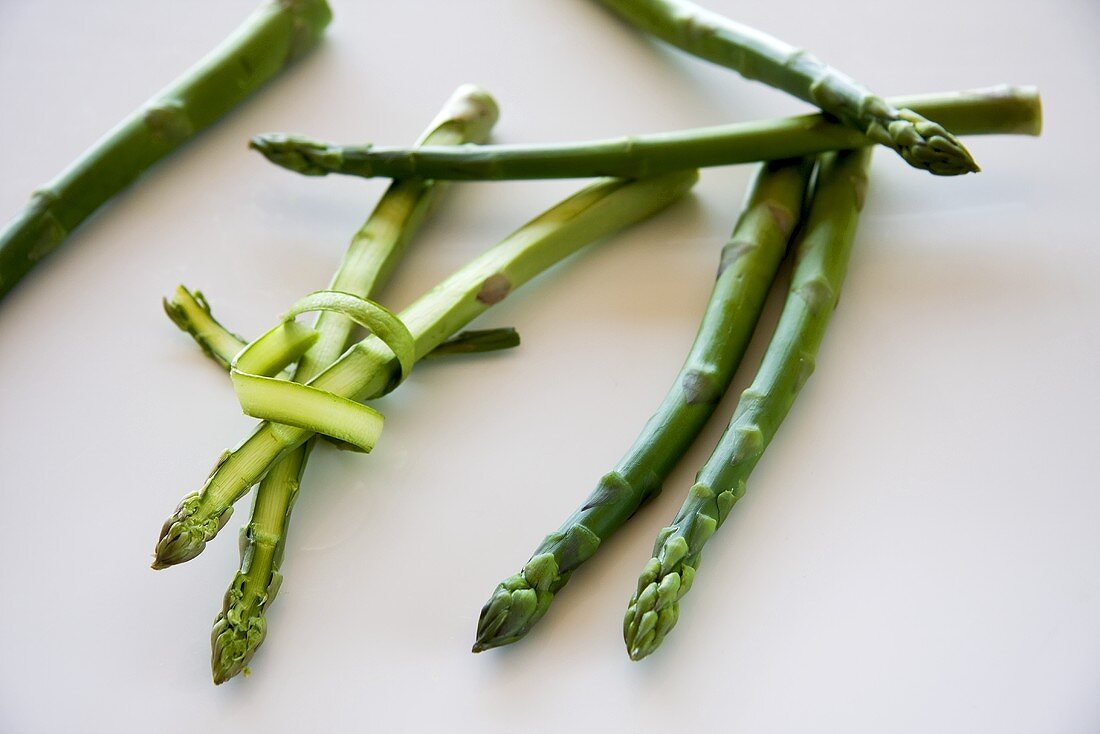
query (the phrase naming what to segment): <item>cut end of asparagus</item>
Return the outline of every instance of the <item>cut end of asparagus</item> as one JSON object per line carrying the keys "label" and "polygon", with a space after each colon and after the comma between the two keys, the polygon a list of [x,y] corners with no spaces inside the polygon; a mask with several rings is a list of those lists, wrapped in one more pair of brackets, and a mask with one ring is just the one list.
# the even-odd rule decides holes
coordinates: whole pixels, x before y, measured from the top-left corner
{"label": "cut end of asparagus", "polygon": [[943,127],[908,109],[900,109],[896,115],[877,119],[867,131],[868,137],[895,150],[913,167],[931,172],[936,175],[951,176],[977,172],[981,170],[968,151],[957,138]]}
{"label": "cut end of asparagus", "polygon": [[193,493],[184,498],[175,512],[163,525],[155,550],[155,556],[151,567],[156,571],[191,560],[204,550],[207,542],[212,539],[228,520],[232,510],[228,509],[218,517],[206,519],[194,517],[200,501],[199,493]]}
{"label": "cut end of asparagus", "polygon": [[650,560],[640,576],[637,590],[631,599],[624,620],[624,639],[630,658],[635,661],[645,658],[657,649],[678,621],[679,611],[679,601],[690,588],[694,577],[699,554],[690,555],[686,538],[675,533],[675,528],[666,528],[661,535],[666,538],[661,544],[657,555]]}
{"label": "cut end of asparagus", "polygon": [[[463,84],[454,92],[428,130],[449,124],[456,124],[464,127],[464,136],[468,142],[482,143],[487,140],[491,130],[499,118],[499,108],[495,100],[488,91],[474,84]],[[424,137],[417,144],[424,144]]]}
{"label": "cut end of asparagus", "polygon": [[1012,132],[1023,135],[1040,136],[1042,132],[1042,104],[1040,92],[1036,86],[1015,86],[1005,84],[975,91],[977,95],[982,95],[986,100],[1013,104],[1005,110],[1005,117],[1011,115],[1017,120],[1017,124],[1013,126]]}
{"label": "cut end of asparagus", "polygon": [[291,61],[305,54],[319,43],[326,28],[330,23],[333,17],[331,9],[325,0],[276,0],[275,5],[287,9],[294,17],[295,21],[292,26],[293,30],[286,60]]}
{"label": "cut end of asparagus", "polygon": [[554,598],[553,589],[560,587],[562,581],[554,554],[546,553],[533,557],[520,572],[502,582],[482,609],[479,619],[476,639],[471,651],[476,653],[513,643],[523,638],[545,614]]}
{"label": "cut end of asparagus", "polygon": [[255,136],[250,140],[249,147],[265,156],[269,161],[289,170],[305,175],[314,176],[322,176],[341,169],[343,158],[341,148],[300,136],[272,133]]}

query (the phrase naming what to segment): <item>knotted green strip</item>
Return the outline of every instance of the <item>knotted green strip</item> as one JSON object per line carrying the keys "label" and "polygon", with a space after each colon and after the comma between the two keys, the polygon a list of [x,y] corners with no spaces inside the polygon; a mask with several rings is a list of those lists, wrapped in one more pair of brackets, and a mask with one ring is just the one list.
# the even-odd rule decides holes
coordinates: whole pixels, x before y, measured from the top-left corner
{"label": "knotted green strip", "polygon": [[383,416],[376,410],[344,397],[310,386],[272,377],[305,354],[318,336],[314,329],[298,324],[294,319],[301,314],[318,311],[332,311],[347,317],[370,331],[392,350],[400,366],[398,383],[408,376],[415,361],[415,341],[405,325],[395,314],[379,304],[350,294],[333,291],[318,291],[298,301],[284,317],[282,322],[242,349],[231,362],[230,375],[243,412],[249,416],[313,431],[337,439],[368,453],[377,441],[383,425]]}

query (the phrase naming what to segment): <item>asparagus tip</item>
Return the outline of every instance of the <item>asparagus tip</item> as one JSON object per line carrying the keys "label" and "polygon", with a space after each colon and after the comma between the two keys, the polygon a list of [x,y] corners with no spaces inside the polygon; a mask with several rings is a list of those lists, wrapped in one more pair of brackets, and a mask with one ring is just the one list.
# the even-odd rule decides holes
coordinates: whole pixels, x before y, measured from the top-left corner
{"label": "asparagus tip", "polygon": [[250,608],[242,612],[239,616],[223,611],[215,621],[211,638],[212,651],[211,662],[212,680],[218,686],[241,673],[248,675],[248,664],[266,636],[266,622],[260,608]]}
{"label": "asparagus tip", "polygon": [[674,532],[665,537],[657,555],[650,560],[641,574],[636,592],[631,599],[624,619],[623,632],[628,654],[632,660],[638,661],[654,652],[679,620],[679,600],[690,589],[694,576],[694,565],[689,560],[687,543],[683,537]]}
{"label": "asparagus tip", "polygon": [[200,554],[205,548],[207,541],[211,540],[229,519],[231,508],[214,518],[204,519],[195,516],[199,503],[199,493],[192,493],[182,501],[173,515],[164,523],[155,549],[152,569],[159,570],[191,560]]}
{"label": "asparagus tip", "polygon": [[545,614],[554,598],[554,593],[551,589],[558,588],[563,583],[555,556],[551,553],[544,553],[531,558],[522,571],[500,583],[480,613],[476,637],[472,650],[476,653],[516,642],[524,637]]}
{"label": "asparagus tip", "polygon": [[980,172],[980,168],[969,152],[957,138],[943,127],[908,109],[901,109],[894,118],[874,123],[866,133],[873,139],[894,149],[911,165],[938,175],[949,176]]}
{"label": "asparagus tip", "polygon": [[307,138],[277,133],[256,135],[249,142],[249,148],[257,151],[271,162],[284,168],[304,175],[315,176],[323,176],[339,168],[342,163],[342,154],[338,148],[334,148],[325,143]]}

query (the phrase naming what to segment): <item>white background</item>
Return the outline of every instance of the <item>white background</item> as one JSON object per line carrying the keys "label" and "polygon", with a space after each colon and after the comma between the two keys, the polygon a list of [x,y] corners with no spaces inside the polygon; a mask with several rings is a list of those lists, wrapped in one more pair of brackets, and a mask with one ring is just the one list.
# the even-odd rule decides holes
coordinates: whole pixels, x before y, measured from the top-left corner
{"label": "white background", "polygon": [[[468,653],[481,603],[615,462],[664,393],[690,343],[752,167],[706,170],[694,195],[650,222],[573,259],[489,313],[478,325],[516,325],[525,342],[512,353],[427,365],[385,403],[386,435],[370,458],[322,449],[314,454],[294,518],[282,589],[252,675],[215,689],[208,672],[208,630],[237,561],[235,531],[249,505],[197,561],[159,573],[147,569],[159,526],[183,494],[198,488],[216,455],[248,430],[225,379],[162,314],[159,299],[179,282],[204,289],[227,324],[253,336],[297,297],[324,284],[383,183],[294,177],[245,150],[249,135],[274,129],[390,145],[413,140],[456,85],[473,80],[494,92],[503,110],[497,141],[557,141],[672,129],[800,112],[804,104],[643,39],[591,3],[580,0],[339,1],[327,44],[112,203],[1,303],[0,324],[0,732],[631,731],[1088,733],[1100,730],[1100,450],[1100,294],[1097,4],[1091,0],[1028,2],[935,0],[907,3],[711,0],[711,6],[808,48],[886,95],[1010,83],[1041,85],[1046,113],[1045,137],[969,139],[983,174],[938,180],[880,152],[847,285],[815,373],[753,478],[748,494],[710,546],[678,627],[659,652],[639,665],[628,661],[621,638],[621,614],[657,530],[671,518],[759,360],[759,338],[714,420],[656,500],[576,575],[540,626],[520,645],[475,656]],[[252,8],[253,0],[7,1],[0,3],[0,217],[6,217],[95,138],[227,35]],[[381,300],[397,308],[580,183],[467,184],[453,189]]]}

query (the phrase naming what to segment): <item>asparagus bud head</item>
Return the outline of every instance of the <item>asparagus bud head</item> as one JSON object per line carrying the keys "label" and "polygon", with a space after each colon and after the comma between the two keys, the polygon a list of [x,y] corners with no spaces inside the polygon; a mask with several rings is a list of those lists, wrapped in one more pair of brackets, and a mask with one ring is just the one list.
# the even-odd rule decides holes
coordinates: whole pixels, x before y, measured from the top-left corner
{"label": "asparagus bud head", "polygon": [[238,572],[226,593],[222,609],[214,623],[211,636],[212,650],[211,666],[214,683],[218,685],[243,672],[266,637],[266,619],[264,615],[267,605],[275,596],[282,580],[281,574],[274,570],[265,592],[259,596],[249,594],[249,579],[245,573]]}
{"label": "asparagus bud head", "polygon": [[213,538],[228,520],[232,513],[232,508],[229,508],[216,517],[199,519],[195,515],[201,501],[199,493],[194,492],[184,498],[172,516],[167,519],[163,526],[155,550],[155,557],[151,567],[157,571],[193,559],[203,551],[207,542]]}
{"label": "asparagus bud head", "polygon": [[699,560],[698,553],[692,554],[687,541],[674,525],[664,529],[658,539],[658,549],[641,574],[637,589],[630,601],[624,621],[624,638],[630,658],[638,662],[656,650],[678,620],[680,598],[690,590]]}
{"label": "asparagus bud head", "polygon": [[956,137],[940,125],[908,109],[900,109],[895,114],[875,115],[865,134],[871,139],[895,150],[912,166],[939,175],[959,175],[976,172],[980,169],[968,151]]}
{"label": "asparagus bud head", "polygon": [[553,553],[543,553],[532,558],[520,572],[505,580],[499,585],[481,611],[475,642],[472,649],[474,653],[513,643],[525,636],[547,611],[553,599],[554,593],[564,582]]}
{"label": "asparagus bud head", "polygon": [[299,136],[271,133],[253,137],[249,144],[250,148],[259,152],[271,162],[289,170],[308,176],[324,176],[334,170],[339,170],[343,163],[342,148],[319,141]]}

